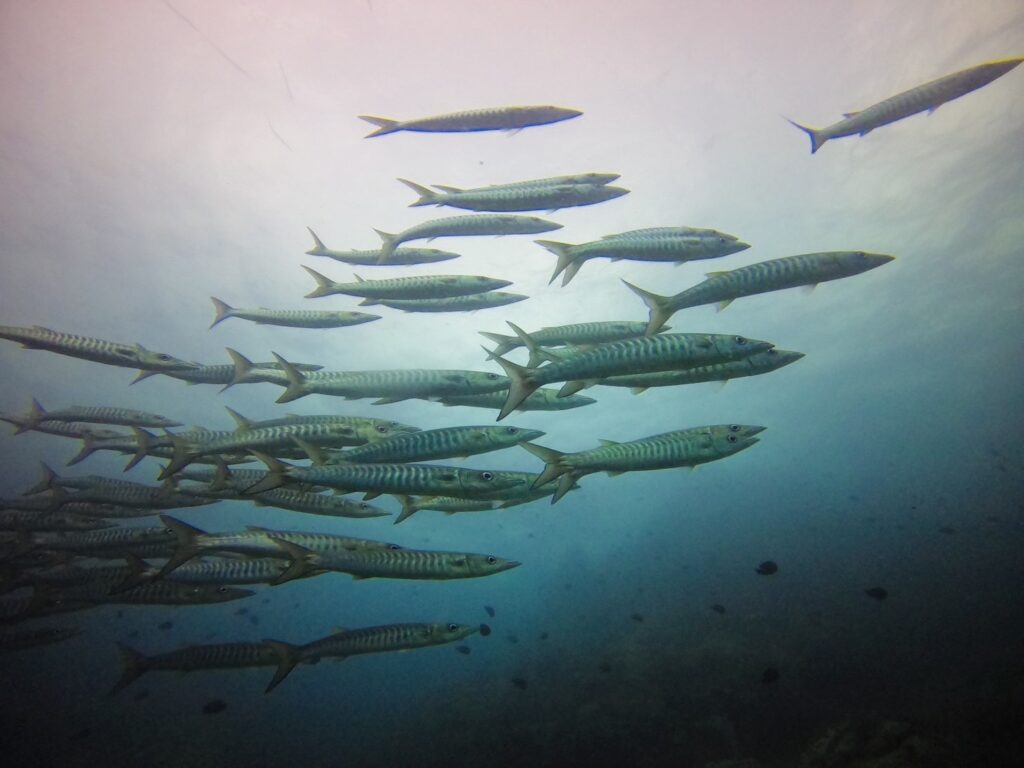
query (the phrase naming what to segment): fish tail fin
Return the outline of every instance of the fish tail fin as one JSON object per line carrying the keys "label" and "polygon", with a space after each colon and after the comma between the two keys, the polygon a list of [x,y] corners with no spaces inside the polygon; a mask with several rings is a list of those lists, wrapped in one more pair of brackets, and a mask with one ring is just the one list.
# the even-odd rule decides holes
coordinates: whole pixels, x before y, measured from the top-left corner
{"label": "fish tail fin", "polygon": [[786,117],[785,118],[790,124],[807,134],[810,139],[811,145],[811,153],[813,154],[829,139],[824,134],[822,130],[808,127],[800,124]]}
{"label": "fish tail fin", "polygon": [[313,574],[317,570],[312,561],[313,552],[307,548],[298,545],[281,538],[270,536],[271,540],[283,551],[290,560],[288,568],[270,582],[273,587],[297,579],[304,578]]}
{"label": "fish tail fin", "polygon": [[548,284],[551,284],[573,261],[573,257],[571,253],[572,244],[562,242],[545,240],[535,240],[534,242],[544,248],[557,257],[556,265]]}
{"label": "fish tail fin", "polygon": [[192,558],[200,552],[201,548],[197,541],[198,537],[204,535],[204,531],[168,515],[160,515],[159,518],[162,524],[176,536],[177,544],[173,553],[158,573],[156,578],[163,578]]}
{"label": "fish tail fin", "polygon": [[251,373],[254,368],[253,362],[233,348],[225,348],[228,355],[234,367],[234,372],[231,381],[222,388],[222,392],[228,388],[237,384],[247,382]]}
{"label": "fish tail fin", "polygon": [[156,437],[151,433],[139,427],[131,427],[136,439],[137,448],[132,458],[126,465],[123,471],[127,472],[144,459],[151,452]]}
{"label": "fish tail fin", "polygon": [[314,279],[317,283],[317,287],[312,291],[304,296],[306,298],[317,298],[334,294],[334,282],[322,274],[303,264],[303,267]]}
{"label": "fish tail fin", "polygon": [[232,316],[233,308],[225,302],[216,297],[211,296],[210,298],[215,308],[215,317],[209,328],[211,329],[224,320]]}
{"label": "fish tail fin", "polygon": [[419,195],[419,199],[408,207],[411,207],[439,204],[442,198],[442,195],[426,187],[405,179],[399,178],[397,180],[411,189]]}
{"label": "fish tail fin", "polygon": [[384,264],[389,260],[394,252],[399,235],[385,232],[377,229],[373,229],[381,239],[381,253],[378,259],[378,264]]}
{"label": "fish tail fin", "polygon": [[278,655],[278,664],[273,677],[265,689],[265,693],[269,693],[287,677],[300,660],[300,651],[299,647],[291,644],[271,639],[264,639],[262,642],[271,648]]}
{"label": "fish tail fin", "polygon": [[122,669],[121,676],[107,695],[112,696],[127,687],[145,672],[147,671],[145,656],[133,648],[123,643],[117,642],[121,655]]}
{"label": "fish tail fin", "polygon": [[59,483],[59,478],[52,468],[48,466],[45,462],[40,462],[42,475],[39,481],[30,488],[23,492],[21,496],[31,496],[58,487]]}
{"label": "fish tail fin", "polygon": [[307,226],[307,228],[314,241],[314,247],[304,253],[308,255],[324,255],[327,250],[328,250],[313,230]]}
{"label": "fish tail fin", "polygon": [[416,498],[406,495],[398,495],[397,497],[401,504],[402,509],[400,513],[392,523],[396,525],[409,518],[419,510],[415,503]]}
{"label": "fish tail fin", "polygon": [[500,364],[511,381],[508,396],[496,420],[499,421],[503,419],[540,387],[534,382],[531,377],[534,372],[531,368],[521,366],[506,360],[500,356],[495,355],[494,359]]}
{"label": "fish tail fin", "polygon": [[276,353],[272,353],[277,362],[282,366],[282,369],[288,380],[288,384],[285,390],[275,402],[282,403],[290,402],[310,394],[305,387],[305,376],[292,364]]}
{"label": "fish tail fin", "polygon": [[518,346],[516,337],[501,334],[481,331],[479,333],[494,342],[498,344],[494,351],[488,353],[487,360],[492,360],[496,356],[505,354]]}
{"label": "fish tail fin", "polygon": [[649,323],[645,332],[645,336],[653,336],[667,321],[672,313],[666,308],[670,297],[663,296],[646,291],[624,280],[626,286],[644,301],[649,310]]}
{"label": "fish tail fin", "polygon": [[359,115],[358,118],[379,127],[377,129],[363,138],[370,138],[395,132],[400,130],[398,121],[391,119],[367,115]]}
{"label": "fish tail fin", "polygon": [[569,468],[561,464],[566,453],[528,442],[519,443],[519,445],[529,452],[543,461],[546,465],[544,471],[533,481],[532,488],[538,488],[569,471]]}
{"label": "fish tail fin", "polygon": [[242,491],[243,494],[248,495],[256,494],[279,487],[286,483],[286,473],[290,465],[267,454],[254,450],[248,452],[267,466],[268,475]]}
{"label": "fish tail fin", "polygon": [[91,433],[86,432],[81,437],[82,443],[82,447],[79,452],[66,463],[66,466],[72,466],[84,460],[97,450],[96,439]]}

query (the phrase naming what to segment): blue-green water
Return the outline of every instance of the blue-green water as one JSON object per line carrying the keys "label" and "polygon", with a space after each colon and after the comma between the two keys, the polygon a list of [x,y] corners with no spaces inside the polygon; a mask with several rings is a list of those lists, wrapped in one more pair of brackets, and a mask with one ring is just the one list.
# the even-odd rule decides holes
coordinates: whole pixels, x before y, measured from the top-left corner
{"label": "blue-green water", "polygon": [[[678,312],[673,331],[743,334],[806,353],[804,360],[766,376],[645,392],[593,387],[596,405],[565,412],[513,414],[506,422],[547,432],[539,443],[568,451],[708,423],[764,424],[758,446],[700,469],[589,476],[561,502],[450,516],[423,511],[396,528],[389,519],[340,521],[228,502],[175,514],[207,530],[235,530],[250,525],[344,533],[424,548],[493,552],[523,565],[489,578],[443,582],[355,581],[339,573],[259,591],[244,602],[183,609],[106,606],[38,622],[84,630],[70,642],[0,657],[0,727],[9,764],[408,766],[487,764],[685,766],[736,766],[1012,765],[1024,742],[1021,311],[1024,228],[1024,73],[1018,70],[936,111],[808,152],[807,140],[779,114],[818,126],[924,81],[991,59],[1024,54],[1024,20],[1016,3],[775,3],[507,4],[354,2],[338,4],[50,2],[0,8],[0,320],[135,343],[202,363],[226,363],[225,345],[264,361],[273,352],[338,371],[412,367],[489,370],[477,331],[647,316],[620,278],[666,295],[698,283],[706,272],[809,251],[857,249],[896,255],[894,263],[847,280],[740,299],[720,314],[711,305]],[[411,268],[355,268],[305,255],[310,225],[331,248],[376,248],[376,234],[458,211],[417,207],[395,177],[465,187],[587,171],[616,171],[631,194],[603,204],[546,215],[565,226],[550,238],[577,243],[637,227],[688,225],[730,231],[754,247],[720,260],[680,266],[594,261],[565,288],[546,284],[555,259],[526,237],[442,239],[430,245],[463,254],[459,260]],[[234,426],[223,405],[255,418],[321,413],[382,416],[425,428],[492,423],[494,412],[413,401],[384,406],[317,395],[276,406],[277,386],[195,387],[159,375],[129,387],[134,372],[4,344],[0,344],[0,411],[23,412],[35,396],[47,407],[121,404],[216,429]],[[269,696],[270,669],[148,674],[114,698],[106,695],[121,671],[116,640],[153,654],[196,643],[275,639],[306,643],[336,629],[409,621],[487,622],[494,633],[468,639],[468,656],[449,646],[300,667]],[[465,315],[414,315],[381,308],[382,321],[337,331],[270,328],[230,319],[208,332],[213,294],[236,306],[354,310],[356,298],[302,299],[313,286],[302,263],[337,279],[463,273],[505,278],[529,301]],[[515,134],[397,134],[368,141],[359,114],[413,117],[476,107],[550,102],[583,110],[580,118]],[[0,496],[16,495],[37,480],[39,460],[59,468],[79,450],[72,440],[7,430],[0,437]],[[540,471],[540,461],[518,448],[465,460],[464,466]],[[121,476],[122,460],[98,453],[67,473]],[[125,477],[152,483],[160,465],[148,459]],[[849,744],[813,750],[828,733]],[[769,558],[780,570],[769,578],[754,571]],[[889,591],[884,602],[863,593],[877,585]]]}

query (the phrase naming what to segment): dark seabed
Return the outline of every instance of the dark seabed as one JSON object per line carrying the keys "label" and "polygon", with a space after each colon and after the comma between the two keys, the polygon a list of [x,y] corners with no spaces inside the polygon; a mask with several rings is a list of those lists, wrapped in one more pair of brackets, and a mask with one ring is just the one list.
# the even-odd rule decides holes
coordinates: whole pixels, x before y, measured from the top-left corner
{"label": "dark seabed", "polygon": [[[647,389],[592,385],[579,393],[598,402],[570,410],[513,412],[499,424],[544,431],[536,444],[570,453],[702,425],[761,425],[756,446],[695,468],[587,475],[560,501],[450,514],[426,509],[393,526],[402,506],[390,493],[367,501],[390,516],[359,519],[304,514],[240,499],[166,511],[200,530],[240,532],[251,526],[392,541],[404,548],[489,554],[522,563],[499,574],[454,580],[359,579],[337,572],[277,585],[238,585],[254,595],[211,605],[110,605],[9,621],[27,585],[0,594],[0,723],[4,766],[268,766],[343,767],[508,765],[667,768],[983,768],[1017,765],[1024,750],[1024,380],[1021,376],[1024,280],[1024,66],[935,110],[828,143],[811,155],[807,137],[780,116],[820,128],[916,85],[988,61],[1024,55],[1024,17],[1017,2],[717,3],[491,3],[391,0],[217,3],[44,0],[0,9],[0,325],[46,328],[134,345],[206,365],[229,365],[226,346],[257,362],[281,357],[338,371],[461,369],[502,374],[480,348],[486,333],[609,320],[648,321],[647,306],[621,283],[672,296],[718,272],[803,253],[858,251],[896,256],[883,267],[814,287],[740,297],[722,313],[710,304],[678,310],[669,332],[741,335],[806,355],[784,369],[729,381]],[[142,410],[213,430],[235,430],[225,405],[255,421],[316,414],[375,417],[427,429],[494,424],[498,411],[412,399],[386,403],[316,394],[281,405],[275,382],[219,387],[155,375],[131,385],[137,371],[0,342],[0,413],[26,415],[34,397],[47,409],[104,405]],[[384,233],[470,210],[410,206],[416,195],[394,179],[467,188],[588,172],[615,173],[629,193],[594,205],[519,212],[562,224],[555,232],[405,242],[462,256],[414,266],[357,266],[310,254],[309,226],[330,249],[379,249]],[[414,622],[465,625],[474,631],[442,645],[301,663],[268,695],[275,664],[188,672],[151,670],[115,694],[126,646],[148,657],[195,645],[278,641],[299,646],[343,630]],[[339,282],[433,275],[479,275],[507,281],[529,300],[473,312],[411,314],[344,295],[303,299],[315,286],[303,264]],[[46,464],[62,477],[104,476],[153,485],[167,461],[99,451],[69,468],[83,441],[10,427],[0,433],[0,499],[14,507]],[[596,257],[565,287],[550,279],[556,258],[533,239],[579,244],[635,229],[686,226],[731,232],[751,248],[683,265]],[[582,116],[512,132],[398,133],[367,139],[369,114],[403,120],[476,108],[547,104],[583,111]],[[287,328],[232,318],[212,328],[211,294],[235,307],[374,312],[381,320],[339,328]],[[37,537],[6,516],[0,536],[0,586],[31,572]],[[433,464],[539,473],[544,462],[517,446]],[[31,609],[68,605],[61,588],[41,588]],[[71,637],[13,637],[44,628],[80,629]],[[121,526],[160,526],[154,516],[116,520]],[[280,456],[304,466],[293,443]]]}

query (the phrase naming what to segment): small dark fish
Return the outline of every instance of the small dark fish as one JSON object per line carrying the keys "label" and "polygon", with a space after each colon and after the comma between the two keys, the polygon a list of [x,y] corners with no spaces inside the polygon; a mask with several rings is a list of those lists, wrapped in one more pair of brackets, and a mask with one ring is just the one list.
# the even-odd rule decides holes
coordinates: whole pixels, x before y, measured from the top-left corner
{"label": "small dark fish", "polygon": [[773,667],[769,667],[762,672],[761,681],[762,684],[773,684],[779,681],[780,675],[779,670]]}
{"label": "small dark fish", "polygon": [[956,533],[956,529],[952,527],[948,526],[943,526],[938,529],[939,532],[946,535],[953,535]]}
{"label": "small dark fish", "polygon": [[602,661],[598,666],[599,671],[606,674],[611,672],[611,664],[607,661]]}
{"label": "small dark fish", "polygon": [[89,727],[85,727],[80,730],[70,735],[68,739],[72,741],[79,741],[84,740],[92,736],[92,729]]}
{"label": "small dark fish", "polygon": [[711,606],[711,610],[712,610],[719,614],[725,614],[727,609],[723,605],[716,603]]}
{"label": "small dark fish", "polygon": [[163,630],[170,630],[173,626],[173,622],[169,620],[164,622],[163,622],[158,625],[158,629]]}
{"label": "small dark fish", "polygon": [[528,685],[527,681],[524,678],[518,677],[511,679],[512,684],[517,688],[521,690],[525,690]]}
{"label": "small dark fish", "polygon": [[494,608],[488,605],[484,605],[484,609],[488,615],[488,616],[493,618],[495,616],[495,612]]}
{"label": "small dark fish", "polygon": [[149,693],[148,689],[142,689],[135,694],[132,701],[141,701],[149,697]]}
{"label": "small dark fish", "polygon": [[639,613],[631,613],[630,618],[634,621],[642,623],[644,619],[643,615]]}
{"label": "small dark fish", "polygon": [[248,608],[240,608],[235,611],[235,615],[243,616],[247,614],[248,612]]}
{"label": "small dark fish", "polygon": [[513,644],[517,644],[519,641],[519,639],[517,635],[511,633],[507,635],[507,641]]}
{"label": "small dark fish", "polygon": [[480,633],[482,636],[486,636],[490,635],[492,631],[490,627],[486,624],[480,624]]}
{"label": "small dark fish", "polygon": [[881,587],[875,587],[864,590],[865,594],[877,600],[881,601],[885,600],[888,596],[887,590]]}
{"label": "small dark fish", "polygon": [[204,714],[215,714],[224,711],[227,707],[226,702],[220,699],[215,699],[204,705],[202,710]]}
{"label": "small dark fish", "polygon": [[759,575],[774,575],[778,570],[778,565],[773,561],[768,560],[761,563],[755,570]]}
{"label": "small dark fish", "polygon": [[549,633],[548,632],[544,632],[539,635],[539,640],[544,640],[548,639],[549,635]]}
{"label": "small dark fish", "polygon": [[469,655],[471,652],[471,648],[467,645],[456,646],[455,650],[459,653],[465,655]]}

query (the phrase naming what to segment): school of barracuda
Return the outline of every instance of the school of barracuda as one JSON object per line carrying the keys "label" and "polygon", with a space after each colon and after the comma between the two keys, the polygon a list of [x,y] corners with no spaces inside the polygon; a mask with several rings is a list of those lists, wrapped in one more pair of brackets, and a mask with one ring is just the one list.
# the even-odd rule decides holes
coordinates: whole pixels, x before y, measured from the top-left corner
{"label": "school of barracuda", "polygon": [[[183,423],[161,415],[105,405],[50,409],[33,400],[28,414],[0,414],[19,433],[35,431],[82,441],[72,466],[101,450],[128,456],[126,470],[149,458],[161,460],[154,485],[94,475],[61,475],[43,463],[41,477],[19,497],[0,499],[0,624],[34,623],[0,633],[0,652],[16,651],[68,640],[81,632],[76,627],[34,626],[38,618],[111,604],[184,606],[241,600],[273,585],[337,572],[361,578],[450,580],[496,576],[521,564],[498,554],[407,549],[396,543],[340,535],[257,528],[229,531],[203,530],[173,517],[172,510],[237,500],[299,513],[352,520],[390,515],[370,502],[387,493],[402,503],[396,524],[421,511],[484,512],[549,498],[555,504],[590,474],[685,468],[727,458],[758,443],[765,425],[678,425],[671,431],[569,453],[536,443],[545,433],[506,425],[465,425],[427,430],[370,415],[291,416],[256,422],[228,408],[235,430],[196,428],[174,432]],[[626,284],[649,308],[649,321],[583,318],[577,323],[528,331],[509,323],[511,334],[480,331],[495,347],[483,353],[504,371],[431,369],[330,371],[271,352],[273,362],[255,362],[228,347],[229,363],[200,364],[146,348],[38,327],[0,326],[0,336],[31,348],[140,371],[134,382],[159,374],[194,384],[236,385],[268,382],[282,387],[278,404],[315,394],[387,404],[416,399],[498,412],[497,422],[517,410],[558,411],[597,403],[578,391],[595,386],[630,387],[637,395],[646,389],[764,375],[805,356],[741,334],[667,333],[666,320],[683,308],[714,303],[721,309],[740,297],[854,276],[890,262],[893,256],[854,250],[788,256],[708,274],[706,281],[668,297]],[[582,173],[468,189],[398,180],[419,196],[410,206],[446,206],[474,212],[428,220],[395,234],[379,230],[379,250],[329,250],[313,230],[311,254],[362,267],[426,264],[459,258],[459,253],[403,245],[420,239],[545,233],[562,225],[522,213],[594,205],[628,194],[615,173]],[[452,643],[487,628],[442,621],[347,629],[307,642],[261,639],[190,647],[149,657],[121,644],[124,666],[114,694],[148,671],[275,667],[268,693],[301,663]],[[709,228],[669,225],[609,234],[589,243],[534,241],[558,259],[551,277],[566,286],[588,260],[599,259],[681,263],[722,258],[752,248],[736,236]],[[362,298],[360,304],[413,312],[455,312],[497,307],[529,297],[496,291],[510,282],[482,275],[395,277],[338,282],[304,265],[317,284],[308,299],[338,294]],[[823,130],[807,129],[814,152],[829,139],[868,131],[980,88],[1020,64],[1019,58],[980,65],[886,100]],[[521,129],[576,118],[583,113],[550,105],[479,110],[407,121],[361,116],[378,127],[370,137],[401,131],[448,132]],[[382,320],[384,316],[345,310],[236,308],[215,297],[213,328],[229,318],[299,328],[337,328]],[[427,463],[487,453],[520,446],[544,462],[538,474]],[[504,357],[522,347],[530,354],[524,365]]]}

